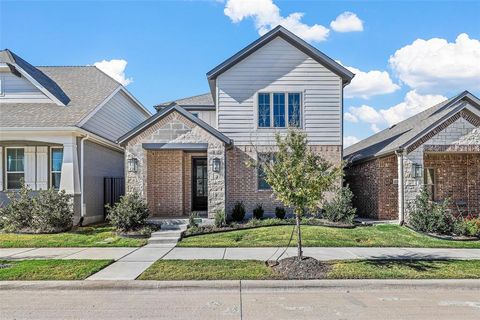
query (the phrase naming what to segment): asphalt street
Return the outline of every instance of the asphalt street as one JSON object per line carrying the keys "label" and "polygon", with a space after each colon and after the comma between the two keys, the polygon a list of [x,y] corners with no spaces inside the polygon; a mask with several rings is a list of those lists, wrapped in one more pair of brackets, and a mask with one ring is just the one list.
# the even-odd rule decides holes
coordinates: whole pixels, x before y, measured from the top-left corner
{"label": "asphalt street", "polygon": [[4,282],[0,284],[0,319],[181,319],[389,319],[450,319],[480,319],[480,282],[471,280],[453,281],[356,281],[243,281],[189,282],[112,281],[42,282]]}

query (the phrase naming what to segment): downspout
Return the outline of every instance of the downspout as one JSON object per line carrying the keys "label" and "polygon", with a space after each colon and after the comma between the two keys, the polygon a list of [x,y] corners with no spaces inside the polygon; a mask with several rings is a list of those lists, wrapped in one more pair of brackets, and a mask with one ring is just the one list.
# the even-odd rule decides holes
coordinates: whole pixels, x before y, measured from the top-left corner
{"label": "downspout", "polygon": [[81,156],[80,161],[81,175],[80,179],[81,185],[81,198],[80,202],[81,206],[81,213],[79,222],[79,226],[82,226],[84,220],[86,208],[85,209],[84,196],[84,141],[85,141],[89,139],[89,135],[85,135],[87,136],[82,137],[80,142]]}
{"label": "downspout", "polygon": [[399,225],[403,225],[404,224],[405,216],[405,210],[404,201],[405,203],[404,190],[405,186],[404,179],[404,160],[403,162],[404,157],[403,148],[396,150],[395,153],[397,156],[398,179],[398,219]]}

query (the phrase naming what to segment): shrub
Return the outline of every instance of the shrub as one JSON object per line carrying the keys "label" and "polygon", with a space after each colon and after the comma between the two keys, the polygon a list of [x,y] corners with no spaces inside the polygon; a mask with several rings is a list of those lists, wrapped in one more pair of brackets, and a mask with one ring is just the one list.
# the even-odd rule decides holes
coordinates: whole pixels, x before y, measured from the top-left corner
{"label": "shrub", "polygon": [[261,204],[257,204],[253,211],[253,215],[255,219],[259,219],[263,218],[264,212],[263,205]]}
{"label": "shrub", "polygon": [[282,207],[276,207],[275,210],[275,216],[279,219],[284,219],[286,214],[286,212],[284,208]]}
{"label": "shrub", "polygon": [[245,208],[242,202],[236,202],[233,209],[232,214],[231,216],[233,221],[240,222],[244,220],[245,216]]}
{"label": "shrub", "polygon": [[468,216],[469,217],[462,218],[464,217],[459,217],[455,222],[453,228],[453,233],[460,235],[472,237],[480,237],[480,218]]}
{"label": "shrub", "polygon": [[413,205],[409,207],[409,218],[408,222],[411,227],[418,231],[431,233],[446,234],[451,234],[454,230],[455,218],[451,212],[447,208],[450,201],[446,200],[440,203],[436,203],[429,200],[429,193],[424,187],[416,198]]}
{"label": "shrub", "polygon": [[148,218],[149,213],[147,205],[144,199],[137,193],[133,193],[121,197],[120,201],[116,203],[112,207],[108,205],[106,207],[108,212],[107,219],[118,231],[122,232],[135,231],[143,227],[147,218]]}
{"label": "shrub", "polygon": [[47,190],[41,190],[36,197],[33,198],[34,206],[33,217],[31,227],[34,232],[43,233],[47,233],[67,231],[72,227],[74,211],[73,210],[72,195],[66,194],[65,190],[57,191],[52,188]]}
{"label": "shrub", "polygon": [[346,187],[341,187],[336,193],[333,199],[327,202],[324,206],[323,210],[322,217],[330,221],[335,222],[341,222],[352,223],[357,209],[353,207],[352,203],[353,193],[347,185]]}
{"label": "shrub", "polygon": [[198,227],[198,223],[196,221],[197,216],[198,218],[198,214],[195,212],[191,212],[190,216],[189,214],[189,219],[188,226],[189,228]]}
{"label": "shrub", "polygon": [[215,212],[214,221],[215,227],[220,228],[224,226],[226,222],[225,217],[225,211],[223,210],[218,210]]}
{"label": "shrub", "polygon": [[3,208],[2,208],[0,213],[2,218],[4,231],[9,232],[18,232],[30,228],[33,220],[34,203],[31,194],[32,191],[29,187],[22,183],[21,189],[16,192],[8,192],[7,196],[9,200],[8,204]]}

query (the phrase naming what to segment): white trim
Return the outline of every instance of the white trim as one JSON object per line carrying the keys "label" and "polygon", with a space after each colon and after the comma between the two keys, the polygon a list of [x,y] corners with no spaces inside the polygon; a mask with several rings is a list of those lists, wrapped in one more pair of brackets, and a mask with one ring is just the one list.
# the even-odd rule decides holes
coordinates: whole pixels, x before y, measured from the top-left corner
{"label": "white trim", "polygon": [[[89,135],[92,141],[116,151],[123,152],[124,150],[120,145],[105,138],[101,137],[86,130],[82,128],[76,127],[54,127],[50,128],[42,127],[0,127],[0,131],[3,135],[0,135],[0,141],[5,140],[11,140],[7,139],[2,136],[6,133],[12,132],[20,134],[29,134],[34,132],[37,134],[51,134],[56,135],[63,134],[68,135],[75,134],[78,136],[82,136]],[[24,141],[40,141],[40,139],[32,138]],[[46,140],[41,142],[47,142]],[[20,139],[24,140],[25,138]]]}
{"label": "white trim", "polygon": [[[18,189],[9,189],[8,186],[8,173],[23,173],[23,177],[25,180],[25,147],[23,146],[10,146],[3,148],[5,149],[4,156],[5,170],[4,168],[5,176],[5,186],[4,190],[20,190]],[[8,158],[7,160],[8,149],[23,149],[24,153],[23,160],[23,171],[8,171]]]}
{"label": "white trim", "polygon": [[63,106],[67,106],[63,103],[58,99],[49,91],[45,88],[38,82],[20,67],[16,64],[14,64],[14,66],[17,70],[43,93],[58,105]]}

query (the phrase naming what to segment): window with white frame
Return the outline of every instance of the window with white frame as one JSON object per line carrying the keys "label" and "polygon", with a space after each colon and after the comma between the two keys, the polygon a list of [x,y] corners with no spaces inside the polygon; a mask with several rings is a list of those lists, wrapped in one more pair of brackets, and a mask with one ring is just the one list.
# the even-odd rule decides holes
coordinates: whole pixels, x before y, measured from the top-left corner
{"label": "window with white frame", "polygon": [[6,185],[7,189],[11,190],[20,189],[23,181],[25,177],[24,164],[25,156],[24,152],[24,148],[14,147],[7,147],[6,150]]}
{"label": "window with white frame", "polygon": [[52,149],[51,147],[50,168],[51,175],[50,179],[50,183],[51,187],[55,189],[59,189],[60,187],[61,173],[61,169],[63,161],[63,148],[53,147]]}
{"label": "window with white frame", "polygon": [[258,93],[258,128],[284,128],[289,126],[292,127],[300,127],[301,121],[301,93],[297,92],[277,92],[265,93]]}

